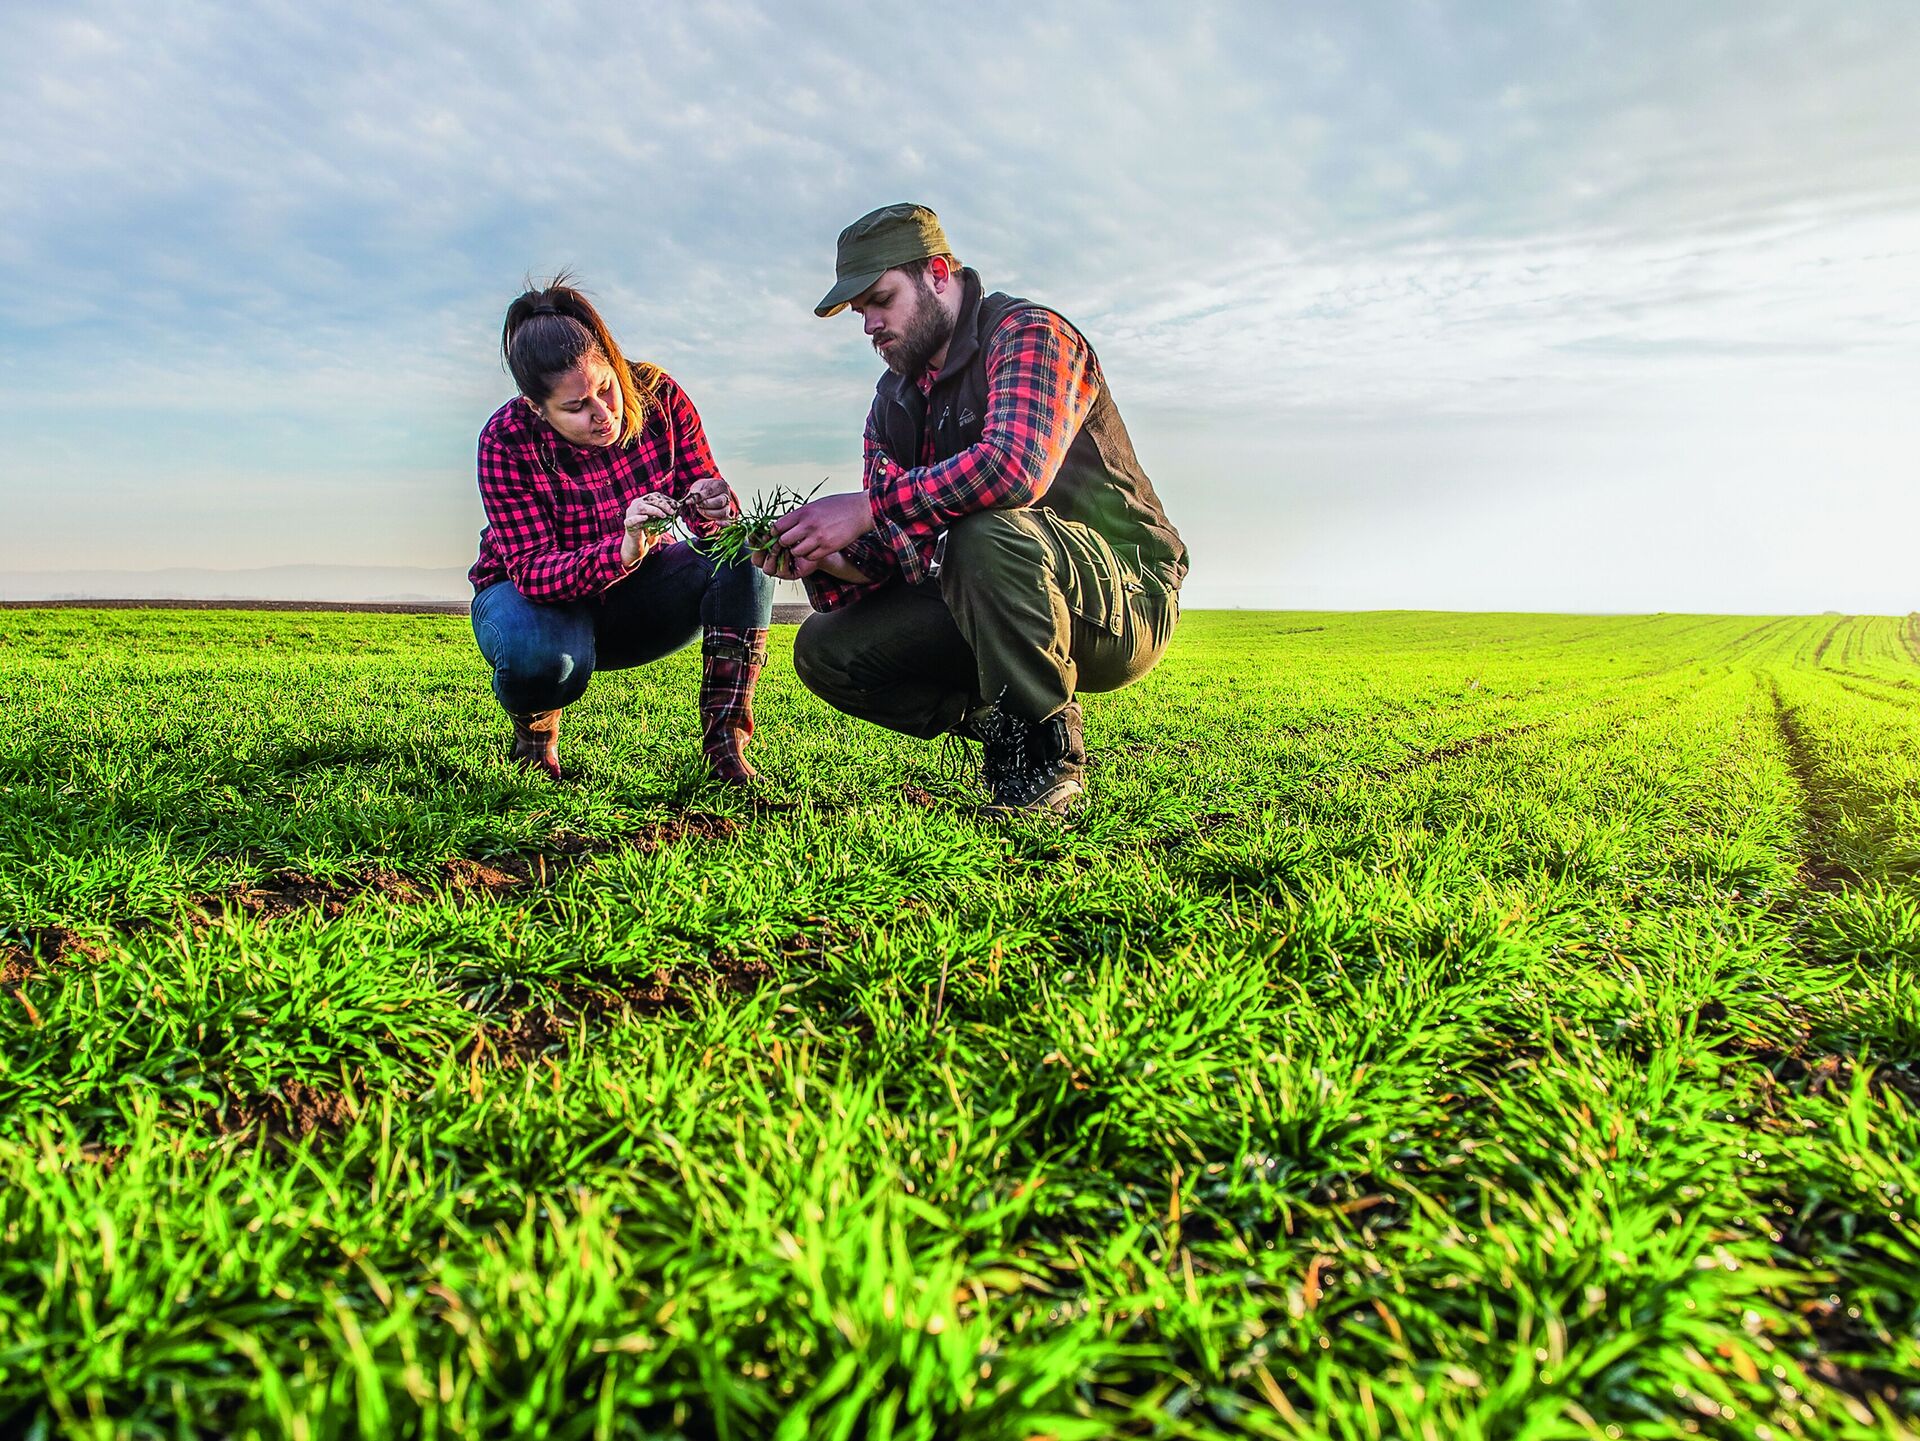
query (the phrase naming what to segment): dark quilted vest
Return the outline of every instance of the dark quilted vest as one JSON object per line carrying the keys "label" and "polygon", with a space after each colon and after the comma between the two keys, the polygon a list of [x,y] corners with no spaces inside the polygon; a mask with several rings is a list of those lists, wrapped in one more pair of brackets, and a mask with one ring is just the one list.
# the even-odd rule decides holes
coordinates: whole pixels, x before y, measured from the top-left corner
{"label": "dark quilted vest", "polygon": [[[1061,469],[1038,503],[1066,519],[1082,523],[1105,538],[1125,564],[1137,547],[1140,563],[1170,589],[1177,589],[1187,571],[1187,551],[1139,462],[1095,356],[1100,382],[1094,406],[1071,443]],[[1032,306],[1032,302],[997,292],[983,296],[977,273],[965,268],[963,302],[942,372],[924,399],[914,381],[887,371],[878,384],[871,419],[890,456],[905,469],[920,466],[925,428],[931,419],[934,460],[945,460],[982,440],[987,398],[986,344],[1000,322],[1012,311]]]}

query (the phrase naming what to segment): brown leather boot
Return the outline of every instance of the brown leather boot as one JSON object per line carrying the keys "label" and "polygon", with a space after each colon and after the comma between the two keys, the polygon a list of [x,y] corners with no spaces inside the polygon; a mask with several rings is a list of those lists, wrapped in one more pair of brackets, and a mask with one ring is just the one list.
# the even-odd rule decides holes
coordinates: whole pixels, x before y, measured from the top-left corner
{"label": "brown leather boot", "polygon": [[558,754],[557,737],[562,712],[557,709],[527,715],[509,714],[513,725],[513,736],[509,756],[514,763],[526,768],[543,770],[554,780],[558,781],[562,774]]}
{"label": "brown leather boot", "polygon": [[699,698],[703,734],[702,747],[707,766],[715,779],[732,784],[746,784],[758,775],[743,754],[754,727],[751,704],[754,686],[766,660],[768,630],[761,628],[743,631],[709,627],[703,642],[703,675]]}

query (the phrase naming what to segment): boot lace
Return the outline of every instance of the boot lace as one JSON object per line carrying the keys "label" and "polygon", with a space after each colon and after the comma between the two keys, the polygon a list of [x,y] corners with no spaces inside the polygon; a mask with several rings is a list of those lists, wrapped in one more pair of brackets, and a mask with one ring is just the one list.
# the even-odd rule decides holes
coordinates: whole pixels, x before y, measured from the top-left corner
{"label": "boot lace", "polygon": [[[974,712],[959,726],[943,735],[938,771],[943,781],[978,782],[998,801],[1019,788],[1030,765],[1029,751],[1032,727],[994,705]],[[983,747],[977,763],[968,741],[977,739]]]}
{"label": "boot lace", "polygon": [[942,783],[958,783],[971,782],[976,776],[976,760],[967,739],[958,729],[941,734],[936,773]]}

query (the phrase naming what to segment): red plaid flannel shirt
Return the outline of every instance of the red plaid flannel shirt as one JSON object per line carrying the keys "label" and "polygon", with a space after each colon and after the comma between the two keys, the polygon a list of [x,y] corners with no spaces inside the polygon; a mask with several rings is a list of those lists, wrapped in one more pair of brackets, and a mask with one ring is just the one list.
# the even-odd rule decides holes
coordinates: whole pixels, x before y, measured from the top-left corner
{"label": "red plaid flannel shirt", "polygon": [[[816,574],[806,581],[815,609],[834,610],[898,575],[914,583],[926,577],[939,536],[958,518],[981,510],[1019,508],[1040,502],[1104,384],[1096,359],[1078,331],[1054,313],[1035,307],[1013,311],[996,327],[986,347],[987,401],[982,440],[949,459],[936,462],[924,452],[914,468],[903,467],[885,452],[870,415],[864,438],[864,485],[874,516],[874,529],[843,550],[845,558],[869,577],[865,583]],[[923,392],[931,388],[931,373],[920,380]]]}
{"label": "red plaid flannel shirt", "polygon": [[[642,493],[662,491],[682,500],[693,482],[718,474],[699,416],[683,390],[667,376],[659,374],[641,433],[630,444],[586,448],[565,441],[518,397],[497,410],[480,433],[478,452],[478,484],[488,523],[481,535],[479,555],[468,576],[476,592],[508,579],[531,601],[544,604],[596,598],[632,572],[620,562],[628,502]],[[712,535],[722,524],[689,511],[684,520],[694,535]]]}

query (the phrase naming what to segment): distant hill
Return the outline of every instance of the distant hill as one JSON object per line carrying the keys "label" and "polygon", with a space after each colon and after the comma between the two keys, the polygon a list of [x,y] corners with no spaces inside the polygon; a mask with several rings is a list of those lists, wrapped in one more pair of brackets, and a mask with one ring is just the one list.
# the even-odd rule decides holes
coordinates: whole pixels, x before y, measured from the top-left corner
{"label": "distant hill", "polygon": [[289,565],[249,569],[172,568],[148,571],[94,571],[0,572],[0,600],[158,599],[181,600],[262,600],[355,602],[463,602],[470,594],[463,568]]}
{"label": "distant hill", "polygon": [[[248,569],[172,568],[147,571],[0,571],[0,601],[73,601],[99,599],[138,599],[208,601],[270,601],[346,603],[464,603],[471,597],[465,567],[371,567],[327,565],[290,565]],[[783,603],[804,602],[804,590],[796,584],[781,583],[776,598]]]}

